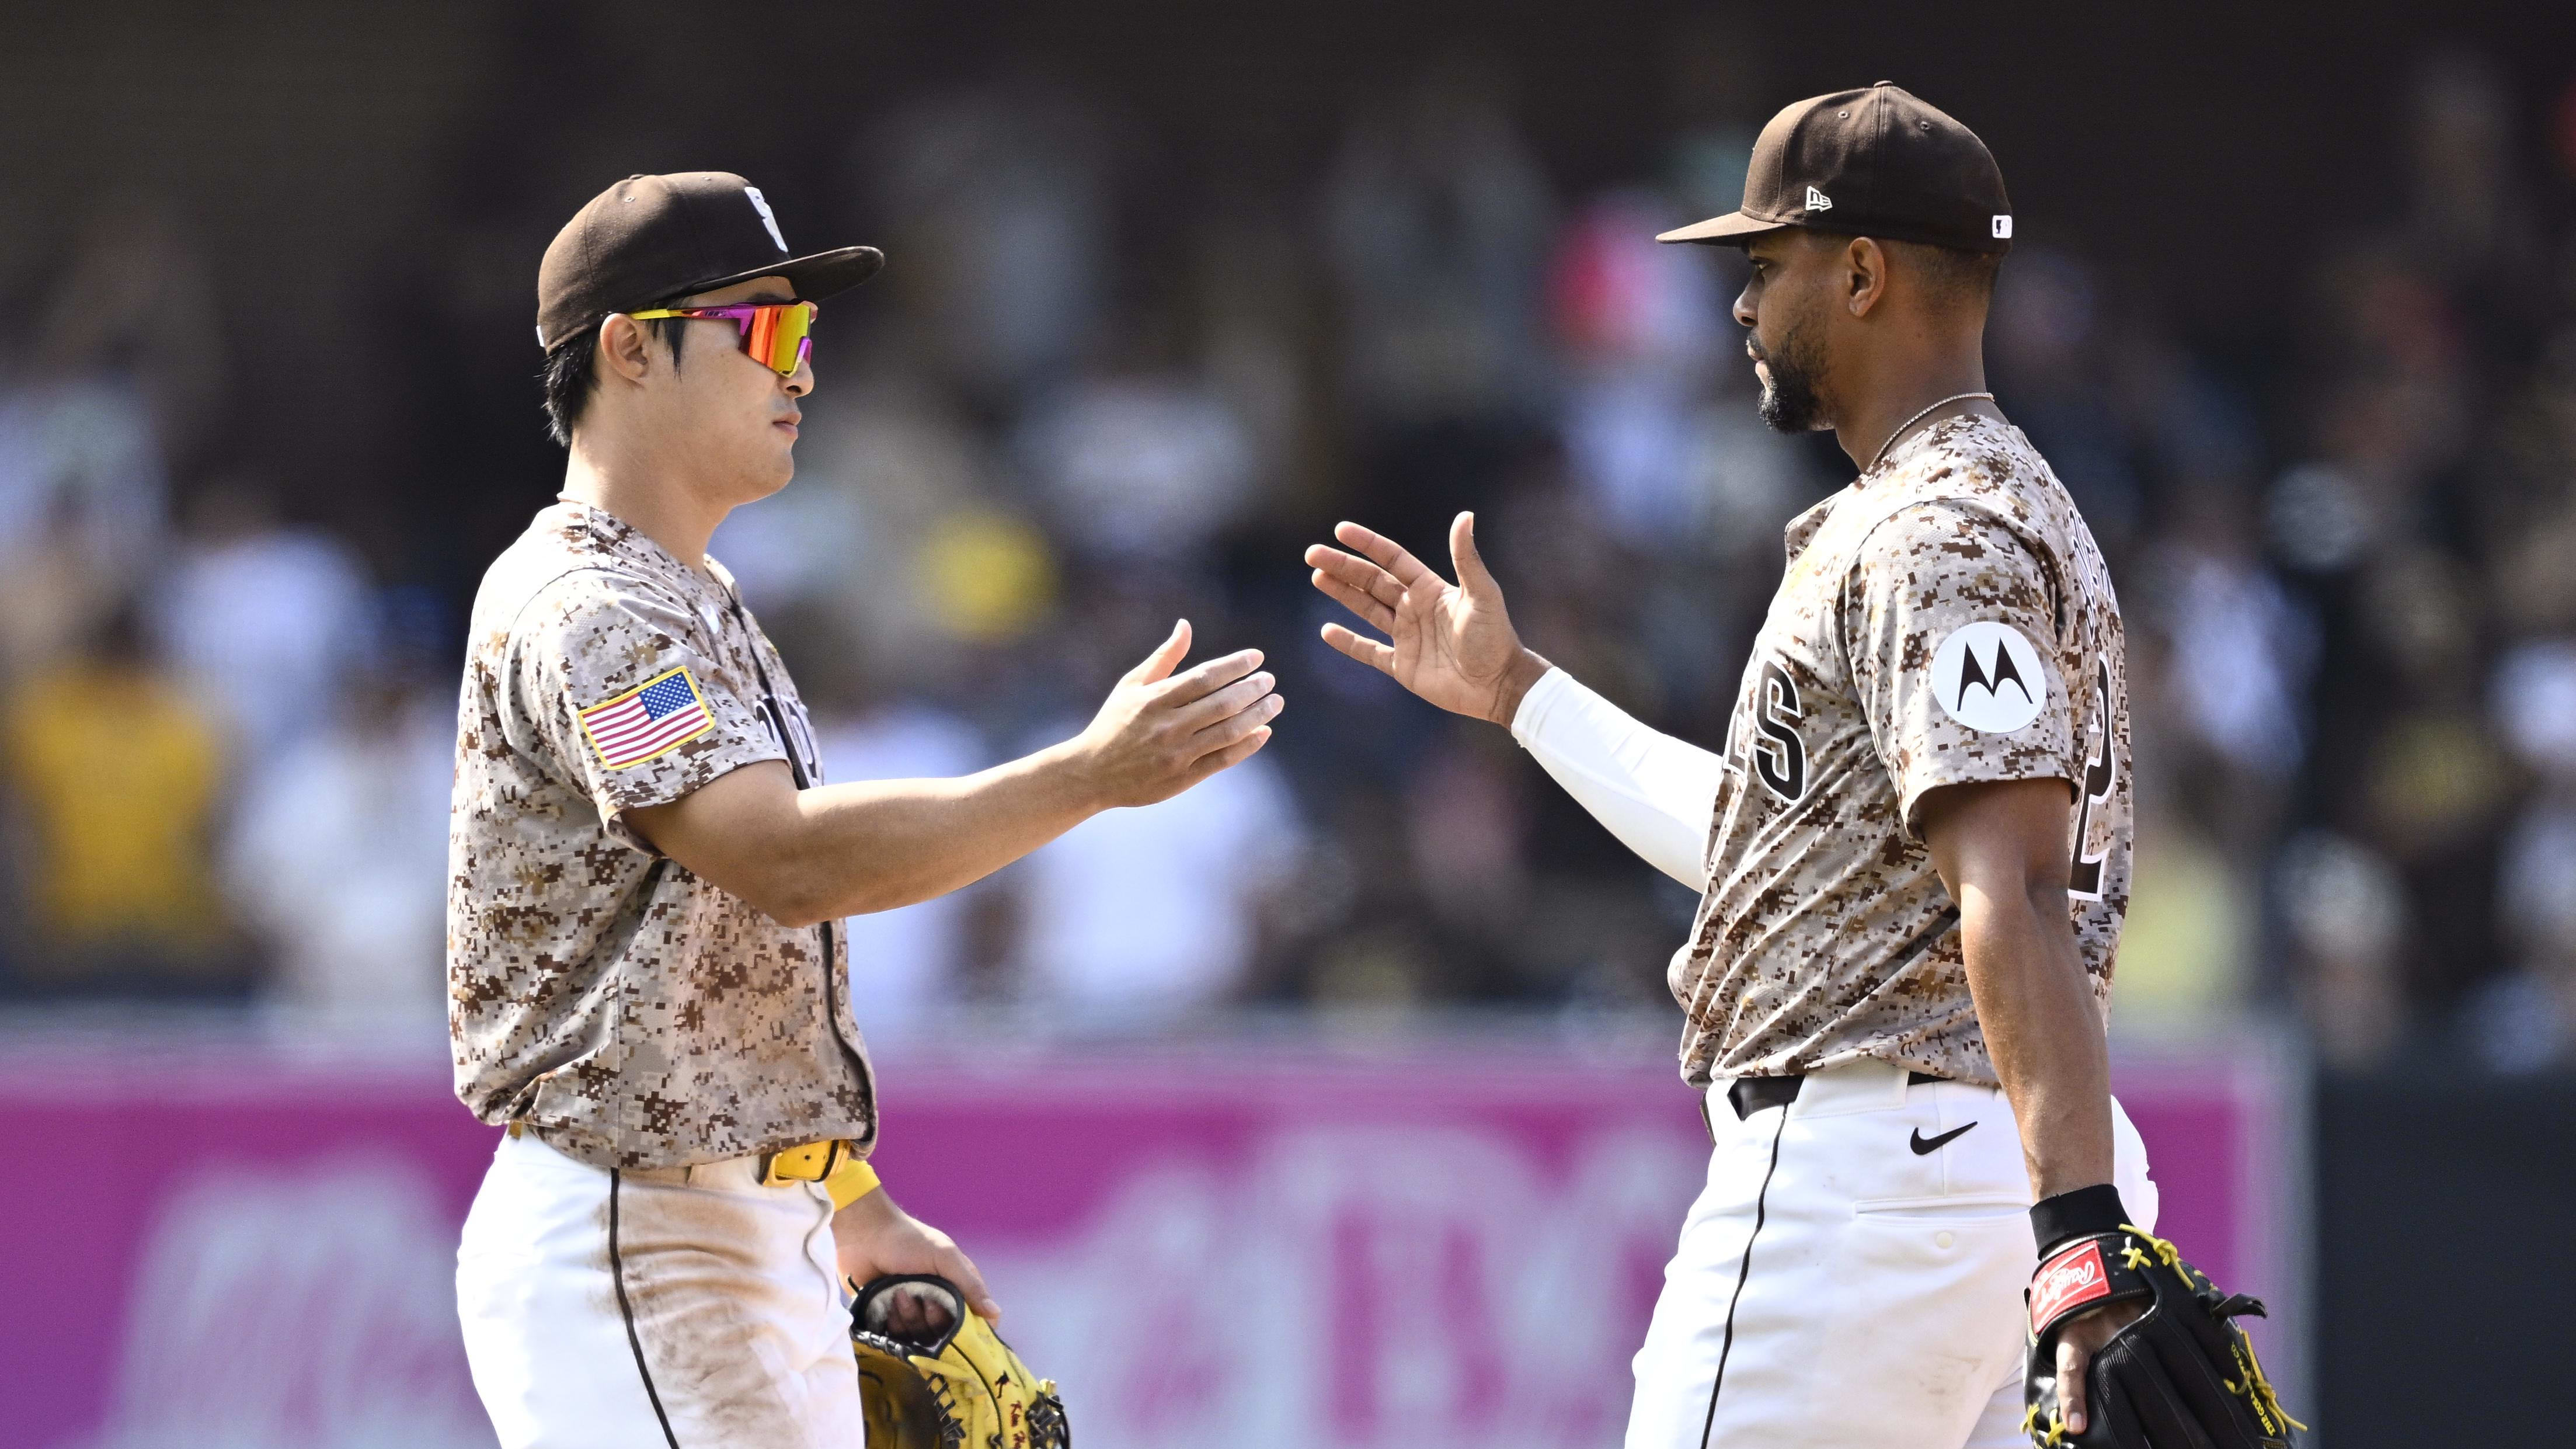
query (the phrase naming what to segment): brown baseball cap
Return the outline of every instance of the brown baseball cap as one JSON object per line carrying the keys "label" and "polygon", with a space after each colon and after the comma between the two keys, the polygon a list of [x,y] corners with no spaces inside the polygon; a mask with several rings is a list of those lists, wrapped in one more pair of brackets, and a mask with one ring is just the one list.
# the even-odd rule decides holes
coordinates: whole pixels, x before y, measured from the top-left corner
{"label": "brown baseball cap", "polygon": [[1752,148],[1741,210],[1659,235],[1657,241],[1741,244],[1751,236],[1790,227],[1884,238],[2001,255],[2012,245],[2012,213],[1999,168],[1980,138],[1953,118],[1889,81],[1823,96],[1784,107],[1763,129]]}
{"label": "brown baseball cap", "polygon": [[538,281],[537,333],[541,347],[552,348],[612,313],[643,309],[672,299],[764,276],[785,276],[798,299],[818,301],[866,281],[883,266],[883,254],[873,247],[854,246],[800,256],[793,255],[763,194],[739,175],[716,172],[629,176],[592,199],[557,234],[543,256]]}

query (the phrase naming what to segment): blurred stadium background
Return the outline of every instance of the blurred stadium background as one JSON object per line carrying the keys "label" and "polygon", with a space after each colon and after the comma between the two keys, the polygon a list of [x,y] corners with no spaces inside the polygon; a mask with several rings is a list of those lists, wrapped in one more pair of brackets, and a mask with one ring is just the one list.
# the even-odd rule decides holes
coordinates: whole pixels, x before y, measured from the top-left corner
{"label": "blurred stadium background", "polygon": [[[0,7],[0,718],[0,1121],[23,1155],[0,1216],[0,1445],[254,1449],[487,1444],[455,1345],[449,1255],[489,1137],[445,1094],[440,894],[456,662],[473,582],[561,476],[537,412],[530,296],[543,243],[581,201],[628,172],[729,168],[762,185],[795,243],[883,245],[885,278],[826,313],[798,481],[716,538],[819,710],[835,777],[962,772],[1065,732],[1177,613],[1209,648],[1264,647],[1293,706],[1263,757],[1168,805],[1098,820],[961,897],[854,924],[858,1012],[885,1060],[889,1181],[984,1260],[1032,1358],[1066,1379],[1087,1445],[1604,1445],[1616,1442],[1630,1350],[1703,1156],[1660,973],[1692,901],[1623,853],[1492,730],[1460,727],[1323,651],[1297,551],[1347,515],[1425,548],[1468,505],[1535,644],[1661,727],[1714,740],[1791,514],[1850,474],[1829,442],[1766,435],[1735,346],[1729,254],[1653,247],[1653,231],[1733,206],[1753,130],[1788,99],[1888,76],[1978,128],[2001,158],[2022,222],[1989,336],[1996,390],[2076,492],[2112,560],[2131,623],[2141,862],[2117,997],[2119,1067],[2186,1249],[2288,1309],[2263,1340],[2329,1446],[2553,1441],[2576,1146],[2576,54],[2550,4],[1784,7],[1654,4],[872,4],[765,12],[675,1],[213,6]],[[988,1186],[1034,1173],[1062,1193],[996,1202]]]}

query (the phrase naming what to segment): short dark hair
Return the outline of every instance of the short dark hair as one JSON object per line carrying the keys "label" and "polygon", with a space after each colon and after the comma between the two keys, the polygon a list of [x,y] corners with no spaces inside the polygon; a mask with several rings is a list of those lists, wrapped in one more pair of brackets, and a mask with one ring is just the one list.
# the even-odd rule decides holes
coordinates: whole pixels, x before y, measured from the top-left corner
{"label": "short dark hair", "polygon": [[1998,253],[1983,253],[1925,243],[1894,242],[1883,244],[1899,250],[1924,273],[1930,298],[1940,306],[1953,307],[1965,304],[1985,305],[1991,298],[2002,255]]}
{"label": "short dark hair", "polygon": [[[555,442],[568,448],[575,428],[596,389],[596,352],[602,323],[594,322],[547,352],[539,376],[548,431]],[[645,323],[649,335],[661,339],[669,349],[675,371],[679,365],[686,318],[656,318]]]}

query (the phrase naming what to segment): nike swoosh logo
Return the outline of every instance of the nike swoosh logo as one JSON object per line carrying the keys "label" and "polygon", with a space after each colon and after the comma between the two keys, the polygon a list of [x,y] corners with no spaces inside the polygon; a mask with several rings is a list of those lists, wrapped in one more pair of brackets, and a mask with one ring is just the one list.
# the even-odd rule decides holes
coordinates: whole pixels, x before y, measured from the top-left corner
{"label": "nike swoosh logo", "polygon": [[1917,1155],[1927,1155],[1979,1125],[1974,1121],[1929,1139],[1924,1138],[1918,1128],[1913,1131],[1910,1141],[1911,1150]]}

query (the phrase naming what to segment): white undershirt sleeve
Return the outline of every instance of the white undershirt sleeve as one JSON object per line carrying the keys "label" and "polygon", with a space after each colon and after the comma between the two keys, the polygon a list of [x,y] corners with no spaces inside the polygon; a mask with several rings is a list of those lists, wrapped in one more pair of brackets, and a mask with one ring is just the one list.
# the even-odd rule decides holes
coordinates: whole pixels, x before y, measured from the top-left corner
{"label": "white undershirt sleeve", "polygon": [[1723,764],[1721,756],[1649,728],[1561,670],[1552,668],[1524,697],[1510,726],[1514,737],[1562,787],[1640,858],[1696,891],[1707,888],[1706,852]]}

